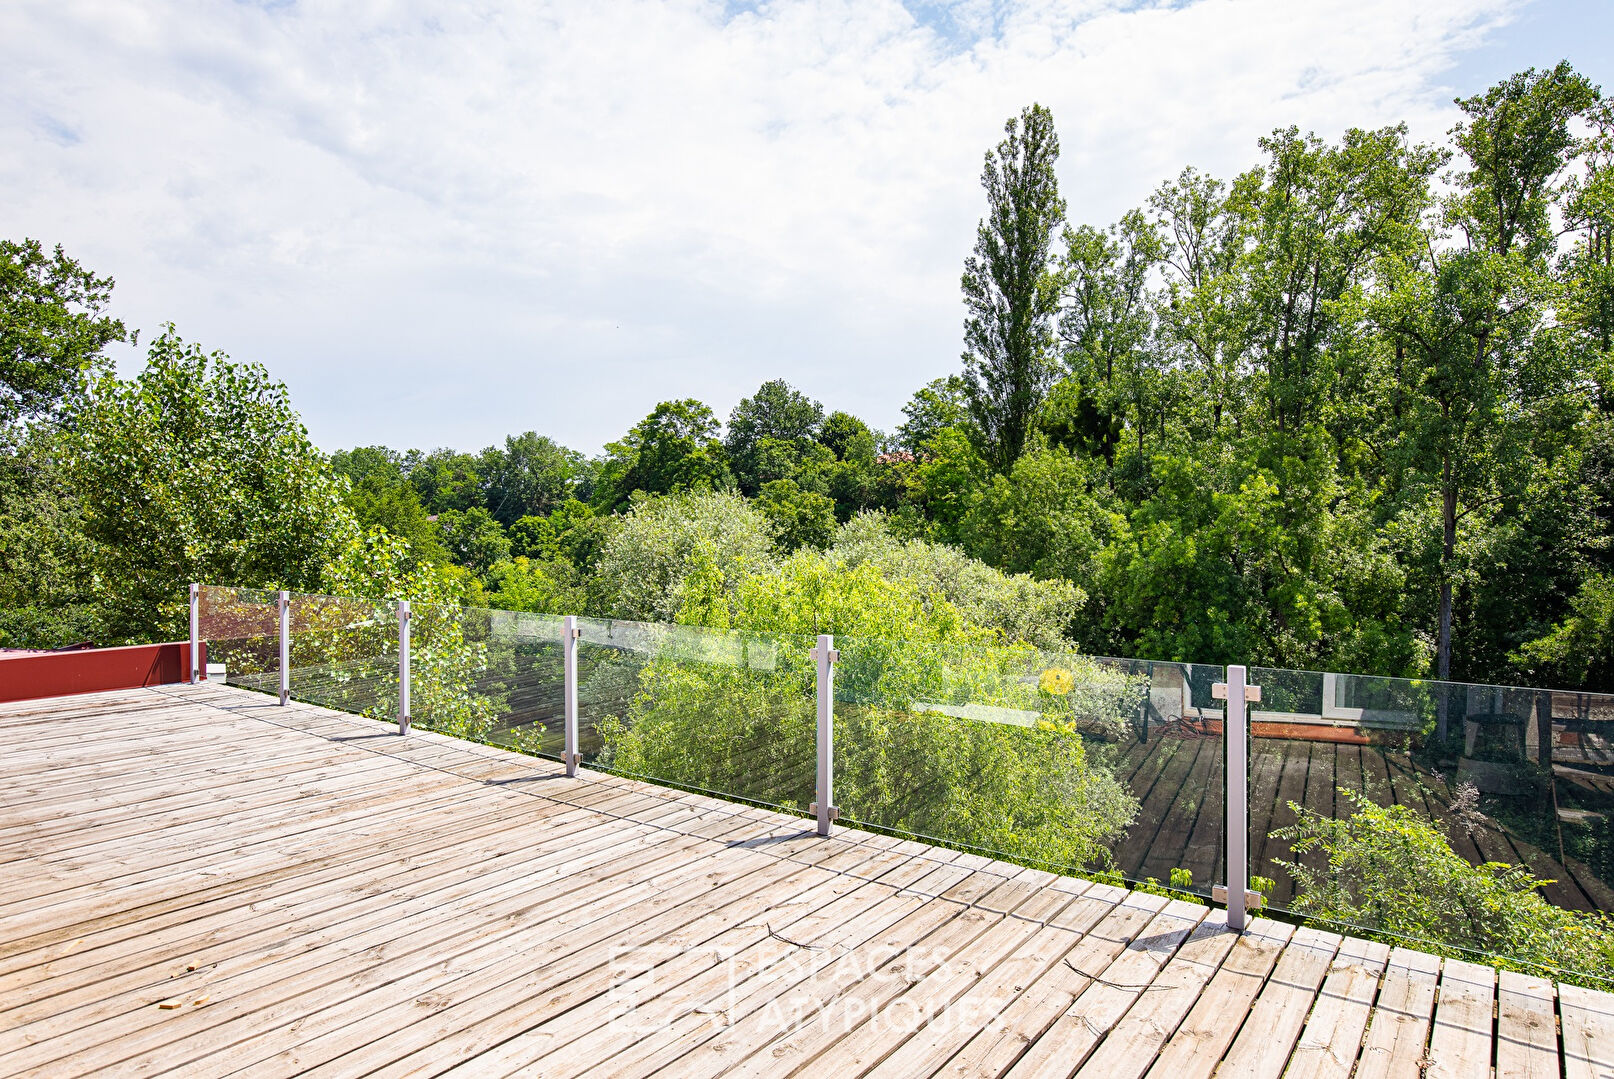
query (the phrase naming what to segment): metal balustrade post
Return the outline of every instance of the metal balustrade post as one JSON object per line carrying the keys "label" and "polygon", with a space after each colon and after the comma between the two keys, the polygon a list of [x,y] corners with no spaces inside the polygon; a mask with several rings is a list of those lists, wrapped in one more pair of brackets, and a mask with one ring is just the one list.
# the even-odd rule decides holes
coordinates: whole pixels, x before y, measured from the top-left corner
{"label": "metal balustrade post", "polygon": [[279,639],[279,702],[283,707],[289,703],[291,692],[290,638],[290,617],[291,603],[289,590],[278,592]]}
{"label": "metal balustrade post", "polygon": [[838,818],[838,810],[833,801],[833,683],[834,665],[838,660],[838,653],[833,647],[833,636],[818,635],[817,646],[811,653],[816,662],[817,714],[817,741],[816,800],[810,808],[816,819],[818,836],[830,836],[832,823]]}
{"label": "metal balustrade post", "polygon": [[580,633],[576,616],[566,616],[563,625],[563,675],[564,679],[563,706],[564,743],[563,754],[565,773],[568,777],[575,777],[580,763],[580,754],[578,744],[578,703],[577,644]]}
{"label": "metal balustrade post", "polygon": [[1241,665],[1229,665],[1225,682],[1212,685],[1212,696],[1227,701],[1224,713],[1224,763],[1226,779],[1225,814],[1226,873],[1225,897],[1228,927],[1241,932],[1246,926],[1249,895],[1248,836],[1248,702],[1260,700],[1261,687],[1247,685],[1247,669]]}
{"label": "metal balustrade post", "polygon": [[189,637],[190,659],[189,682],[194,685],[200,681],[200,666],[199,651],[200,647],[199,624],[200,583],[191,583],[189,587]]}
{"label": "metal balustrade post", "polygon": [[409,734],[411,721],[410,698],[411,609],[409,600],[400,599],[397,603],[399,665],[399,702],[398,732],[401,736]]}

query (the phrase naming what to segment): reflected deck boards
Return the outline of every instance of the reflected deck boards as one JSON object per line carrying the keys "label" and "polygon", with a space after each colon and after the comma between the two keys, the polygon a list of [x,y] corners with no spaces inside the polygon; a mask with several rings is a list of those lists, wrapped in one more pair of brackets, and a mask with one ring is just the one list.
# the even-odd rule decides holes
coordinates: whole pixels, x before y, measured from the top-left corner
{"label": "reflected deck boards", "polygon": [[[1291,801],[1328,816],[1345,811],[1338,788],[1363,791],[1380,804],[1401,803],[1445,821],[1452,787],[1447,778],[1420,769],[1405,753],[1380,747],[1289,739],[1256,738],[1253,743],[1249,780],[1252,872],[1275,880],[1274,903],[1283,904],[1293,897],[1293,880],[1275,861],[1292,859],[1289,844],[1270,833],[1295,822]],[[1117,864],[1127,879],[1168,881],[1173,868],[1189,869],[1196,884],[1220,882],[1219,852],[1223,781],[1220,737],[1180,728],[1152,728],[1147,743],[1130,742],[1117,747],[1117,768],[1140,801],[1140,813],[1116,853]],[[1550,881],[1543,890],[1553,903],[1572,909],[1614,911],[1614,892],[1571,856],[1567,868],[1552,855],[1489,819],[1472,834],[1452,828],[1459,853],[1476,863],[1494,859],[1527,866],[1539,877]],[[1557,770],[1562,780],[1614,791],[1614,779],[1561,766]],[[1321,868],[1321,852],[1312,852],[1310,862]]]}
{"label": "reflected deck boards", "polygon": [[[1237,939],[1221,927],[1219,911],[853,830],[820,840],[797,818],[594,773],[569,781],[551,763],[422,732],[401,740],[382,725],[307,705],[279,708],[257,694],[205,684],[63,698],[0,706],[0,1074],[507,1075],[1032,1075],[1397,1074],[1409,1064],[1433,1074],[1606,1074],[1614,1064],[1614,997],[1266,921]],[[1165,806],[1215,755],[1181,744],[1143,777]],[[1156,824],[1155,836],[1183,844],[1201,828],[1198,817]],[[1295,788],[1293,770],[1271,761],[1270,788]],[[1352,775],[1374,763],[1347,746]]]}

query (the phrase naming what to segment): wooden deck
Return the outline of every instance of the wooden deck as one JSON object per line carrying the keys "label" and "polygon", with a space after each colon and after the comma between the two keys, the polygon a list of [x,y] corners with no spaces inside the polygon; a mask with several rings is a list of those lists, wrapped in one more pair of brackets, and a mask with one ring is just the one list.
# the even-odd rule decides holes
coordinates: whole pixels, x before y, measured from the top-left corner
{"label": "wooden deck", "polygon": [[410,1075],[459,1070],[470,1075],[1157,1076],[1605,1076],[1614,1072],[1614,997],[1260,918],[1241,936],[1225,931],[1220,911],[859,832],[819,840],[794,818],[603,775],[566,780],[553,764],[425,733],[399,739],[379,723],[203,685],[62,698],[0,708],[0,1074]]}

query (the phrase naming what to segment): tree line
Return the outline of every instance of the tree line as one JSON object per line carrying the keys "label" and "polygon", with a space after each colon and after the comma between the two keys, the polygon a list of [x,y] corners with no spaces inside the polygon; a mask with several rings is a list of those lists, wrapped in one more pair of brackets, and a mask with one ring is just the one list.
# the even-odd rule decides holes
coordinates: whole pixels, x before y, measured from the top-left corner
{"label": "tree line", "polygon": [[722,418],[696,399],[664,401],[593,458],[531,431],[474,453],[365,447],[324,455],[308,442],[284,389],[261,370],[161,332],[140,376],[119,380],[104,362],[104,346],[129,335],[108,313],[113,282],[30,240],[0,246],[0,401],[6,443],[0,458],[0,633],[13,644],[132,638],[173,632],[182,582],[196,577],[317,589],[335,578],[385,583],[430,576],[440,594],[475,604],[641,617],[678,610],[673,598],[627,603],[628,583],[602,576],[637,520],[701,513],[677,580],[753,558],[754,528],[722,531],[726,518],[758,522],[769,559],[841,550],[874,534],[991,572],[995,588],[1059,597],[1027,625],[994,624],[1005,638],[1030,631],[1091,653],[1533,684],[1610,687],[1614,578],[1609,542],[1613,510],[1614,114],[1596,86],[1566,65],[1520,73],[1458,103],[1462,117],[1441,146],[1413,143],[1404,126],[1348,131],[1332,141],[1288,127],[1259,140],[1260,164],[1227,179],[1186,168],[1113,223],[1075,222],[1056,181],[1059,144],[1052,114],[1034,104],[1009,121],[981,170],[986,209],[960,281],[965,317],[960,364],[915,392],[889,433],[770,379]]}

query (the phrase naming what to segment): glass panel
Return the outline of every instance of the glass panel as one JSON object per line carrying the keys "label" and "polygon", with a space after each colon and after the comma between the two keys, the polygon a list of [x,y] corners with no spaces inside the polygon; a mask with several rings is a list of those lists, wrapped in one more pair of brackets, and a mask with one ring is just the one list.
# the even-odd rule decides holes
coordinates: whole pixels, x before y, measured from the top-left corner
{"label": "glass panel", "polygon": [[[450,718],[435,704],[422,714],[433,728],[475,737],[527,752],[560,758],[564,750],[564,687],[562,645],[563,618],[551,615],[460,607],[451,613],[458,623],[446,638],[458,641],[444,654],[434,653],[431,677],[447,684],[430,687],[428,701],[440,700],[451,684],[462,684],[474,704]],[[427,628],[440,641],[444,639],[450,613]]]}
{"label": "glass panel", "polygon": [[581,619],[578,653],[579,748],[585,762],[631,775],[802,812],[813,800],[816,771],[816,687],[812,637],[767,635],[633,622]]}
{"label": "glass panel", "polygon": [[1451,950],[1506,956],[1552,969],[1614,975],[1601,951],[1614,943],[1605,930],[1602,945],[1549,909],[1614,912],[1614,861],[1609,824],[1614,808],[1614,696],[1486,685],[1254,668],[1249,680],[1262,686],[1263,700],[1251,708],[1250,836],[1251,870],[1276,907],[1372,931],[1400,934]]}
{"label": "glass panel", "polygon": [[838,643],[841,658],[836,673],[835,794],[843,819],[1061,871],[1106,870],[1204,892],[1220,877],[1223,777],[1219,709],[1210,708],[1209,689],[1221,668],[1101,658],[1023,648],[944,645],[853,637]]}
{"label": "glass panel", "polygon": [[278,613],[275,592],[204,585],[200,589],[198,611],[199,637],[205,643],[209,680],[218,680],[221,675],[227,684],[278,695]]}
{"label": "glass panel", "polygon": [[293,593],[290,598],[290,682],[292,699],[374,718],[396,720],[398,698],[398,631],[396,603],[390,601]]}

